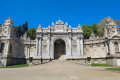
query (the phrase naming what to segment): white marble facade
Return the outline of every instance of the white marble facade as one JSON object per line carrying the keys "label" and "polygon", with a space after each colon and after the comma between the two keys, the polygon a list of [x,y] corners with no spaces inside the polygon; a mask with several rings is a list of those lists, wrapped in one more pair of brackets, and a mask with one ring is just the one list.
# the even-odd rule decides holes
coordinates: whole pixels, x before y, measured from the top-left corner
{"label": "white marble facade", "polygon": [[82,57],[83,55],[83,32],[80,25],[79,24],[77,28],[72,28],[70,25],[69,28],[67,23],[64,25],[63,21],[59,20],[59,22],[58,20],[54,26],[54,24],[53,22],[51,28],[49,25],[48,28],[42,28],[40,24],[37,29],[37,30],[36,47],[36,56],[34,57],[38,58],[42,57],[44,59],[50,59],[48,58],[54,59],[55,55],[54,57],[55,52],[54,51],[54,46],[55,48],[54,44],[56,40],[63,40],[65,43],[65,52],[64,56],[65,55],[64,59],[69,59]]}
{"label": "white marble facade", "polygon": [[52,23],[51,26],[46,27],[48,28],[42,28],[41,23],[38,27],[36,33],[36,39],[34,40],[30,40],[26,33],[22,36],[20,38],[16,38],[15,35],[15,31],[13,25],[13,21],[10,16],[8,19],[6,19],[4,24],[0,25],[0,66],[3,65],[5,66],[8,65],[23,63],[26,61],[30,62],[29,61],[29,59],[32,58],[36,61],[36,60],[40,61],[41,59],[45,60],[56,59],[64,60],[68,59],[85,60],[88,58],[86,57],[91,57],[93,62],[97,63],[99,60],[100,59],[109,64],[115,65],[119,65],[120,59],[120,38],[119,29],[116,23],[109,17],[107,19],[106,25],[104,31],[104,36],[100,38],[99,37],[95,37],[94,33],[91,33],[91,35],[89,39],[84,39],[83,36],[83,32],[80,25],[79,24],[77,28],[73,28],[67,23],[64,24],[63,21],[60,20],[56,21],[55,25],[52,21]]}

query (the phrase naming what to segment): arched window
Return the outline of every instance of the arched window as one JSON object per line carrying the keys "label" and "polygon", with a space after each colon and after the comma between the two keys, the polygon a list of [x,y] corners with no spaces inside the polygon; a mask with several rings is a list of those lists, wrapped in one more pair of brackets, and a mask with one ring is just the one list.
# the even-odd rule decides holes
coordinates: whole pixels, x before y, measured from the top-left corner
{"label": "arched window", "polygon": [[10,45],[10,53],[12,53],[12,45]]}
{"label": "arched window", "polygon": [[115,52],[119,52],[119,47],[117,42],[115,42],[114,46],[115,44]]}
{"label": "arched window", "polygon": [[5,43],[3,43],[1,44],[0,53],[3,53],[4,49]]}

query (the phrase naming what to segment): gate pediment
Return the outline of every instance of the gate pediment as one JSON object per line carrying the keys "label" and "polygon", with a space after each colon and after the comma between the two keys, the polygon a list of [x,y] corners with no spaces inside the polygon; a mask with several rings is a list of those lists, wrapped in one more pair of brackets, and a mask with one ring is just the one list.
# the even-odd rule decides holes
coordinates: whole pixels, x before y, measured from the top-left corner
{"label": "gate pediment", "polygon": [[49,24],[48,28],[42,28],[41,24],[39,25],[36,32],[39,33],[66,33],[71,32],[76,33],[80,32],[78,33],[83,33],[82,29],[80,25],[80,23],[77,28],[72,28],[70,24],[68,28],[68,24],[67,21],[64,25],[63,21],[59,20],[58,22],[57,20],[55,25],[52,21],[52,28]]}
{"label": "gate pediment", "polygon": [[53,22],[52,23],[52,31],[57,32],[66,32],[68,30],[68,26],[67,21],[65,25],[64,25],[63,21],[59,20],[58,22],[57,20],[55,26]]}

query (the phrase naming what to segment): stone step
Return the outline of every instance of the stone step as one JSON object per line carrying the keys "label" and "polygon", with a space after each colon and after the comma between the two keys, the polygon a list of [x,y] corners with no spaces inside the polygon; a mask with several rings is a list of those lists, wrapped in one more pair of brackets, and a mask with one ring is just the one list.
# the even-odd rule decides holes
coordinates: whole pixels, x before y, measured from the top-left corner
{"label": "stone step", "polygon": [[59,58],[59,60],[65,60],[65,55],[61,55]]}

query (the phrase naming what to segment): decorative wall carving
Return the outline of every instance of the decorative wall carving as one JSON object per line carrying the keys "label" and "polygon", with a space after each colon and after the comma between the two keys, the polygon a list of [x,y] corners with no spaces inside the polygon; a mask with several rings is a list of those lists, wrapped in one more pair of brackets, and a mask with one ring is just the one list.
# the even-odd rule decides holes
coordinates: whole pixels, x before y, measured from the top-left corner
{"label": "decorative wall carving", "polygon": [[47,39],[44,39],[43,42],[42,49],[45,50],[47,49]]}
{"label": "decorative wall carving", "polygon": [[78,49],[77,48],[77,46],[76,39],[73,39],[72,44],[73,51],[74,50]]}

